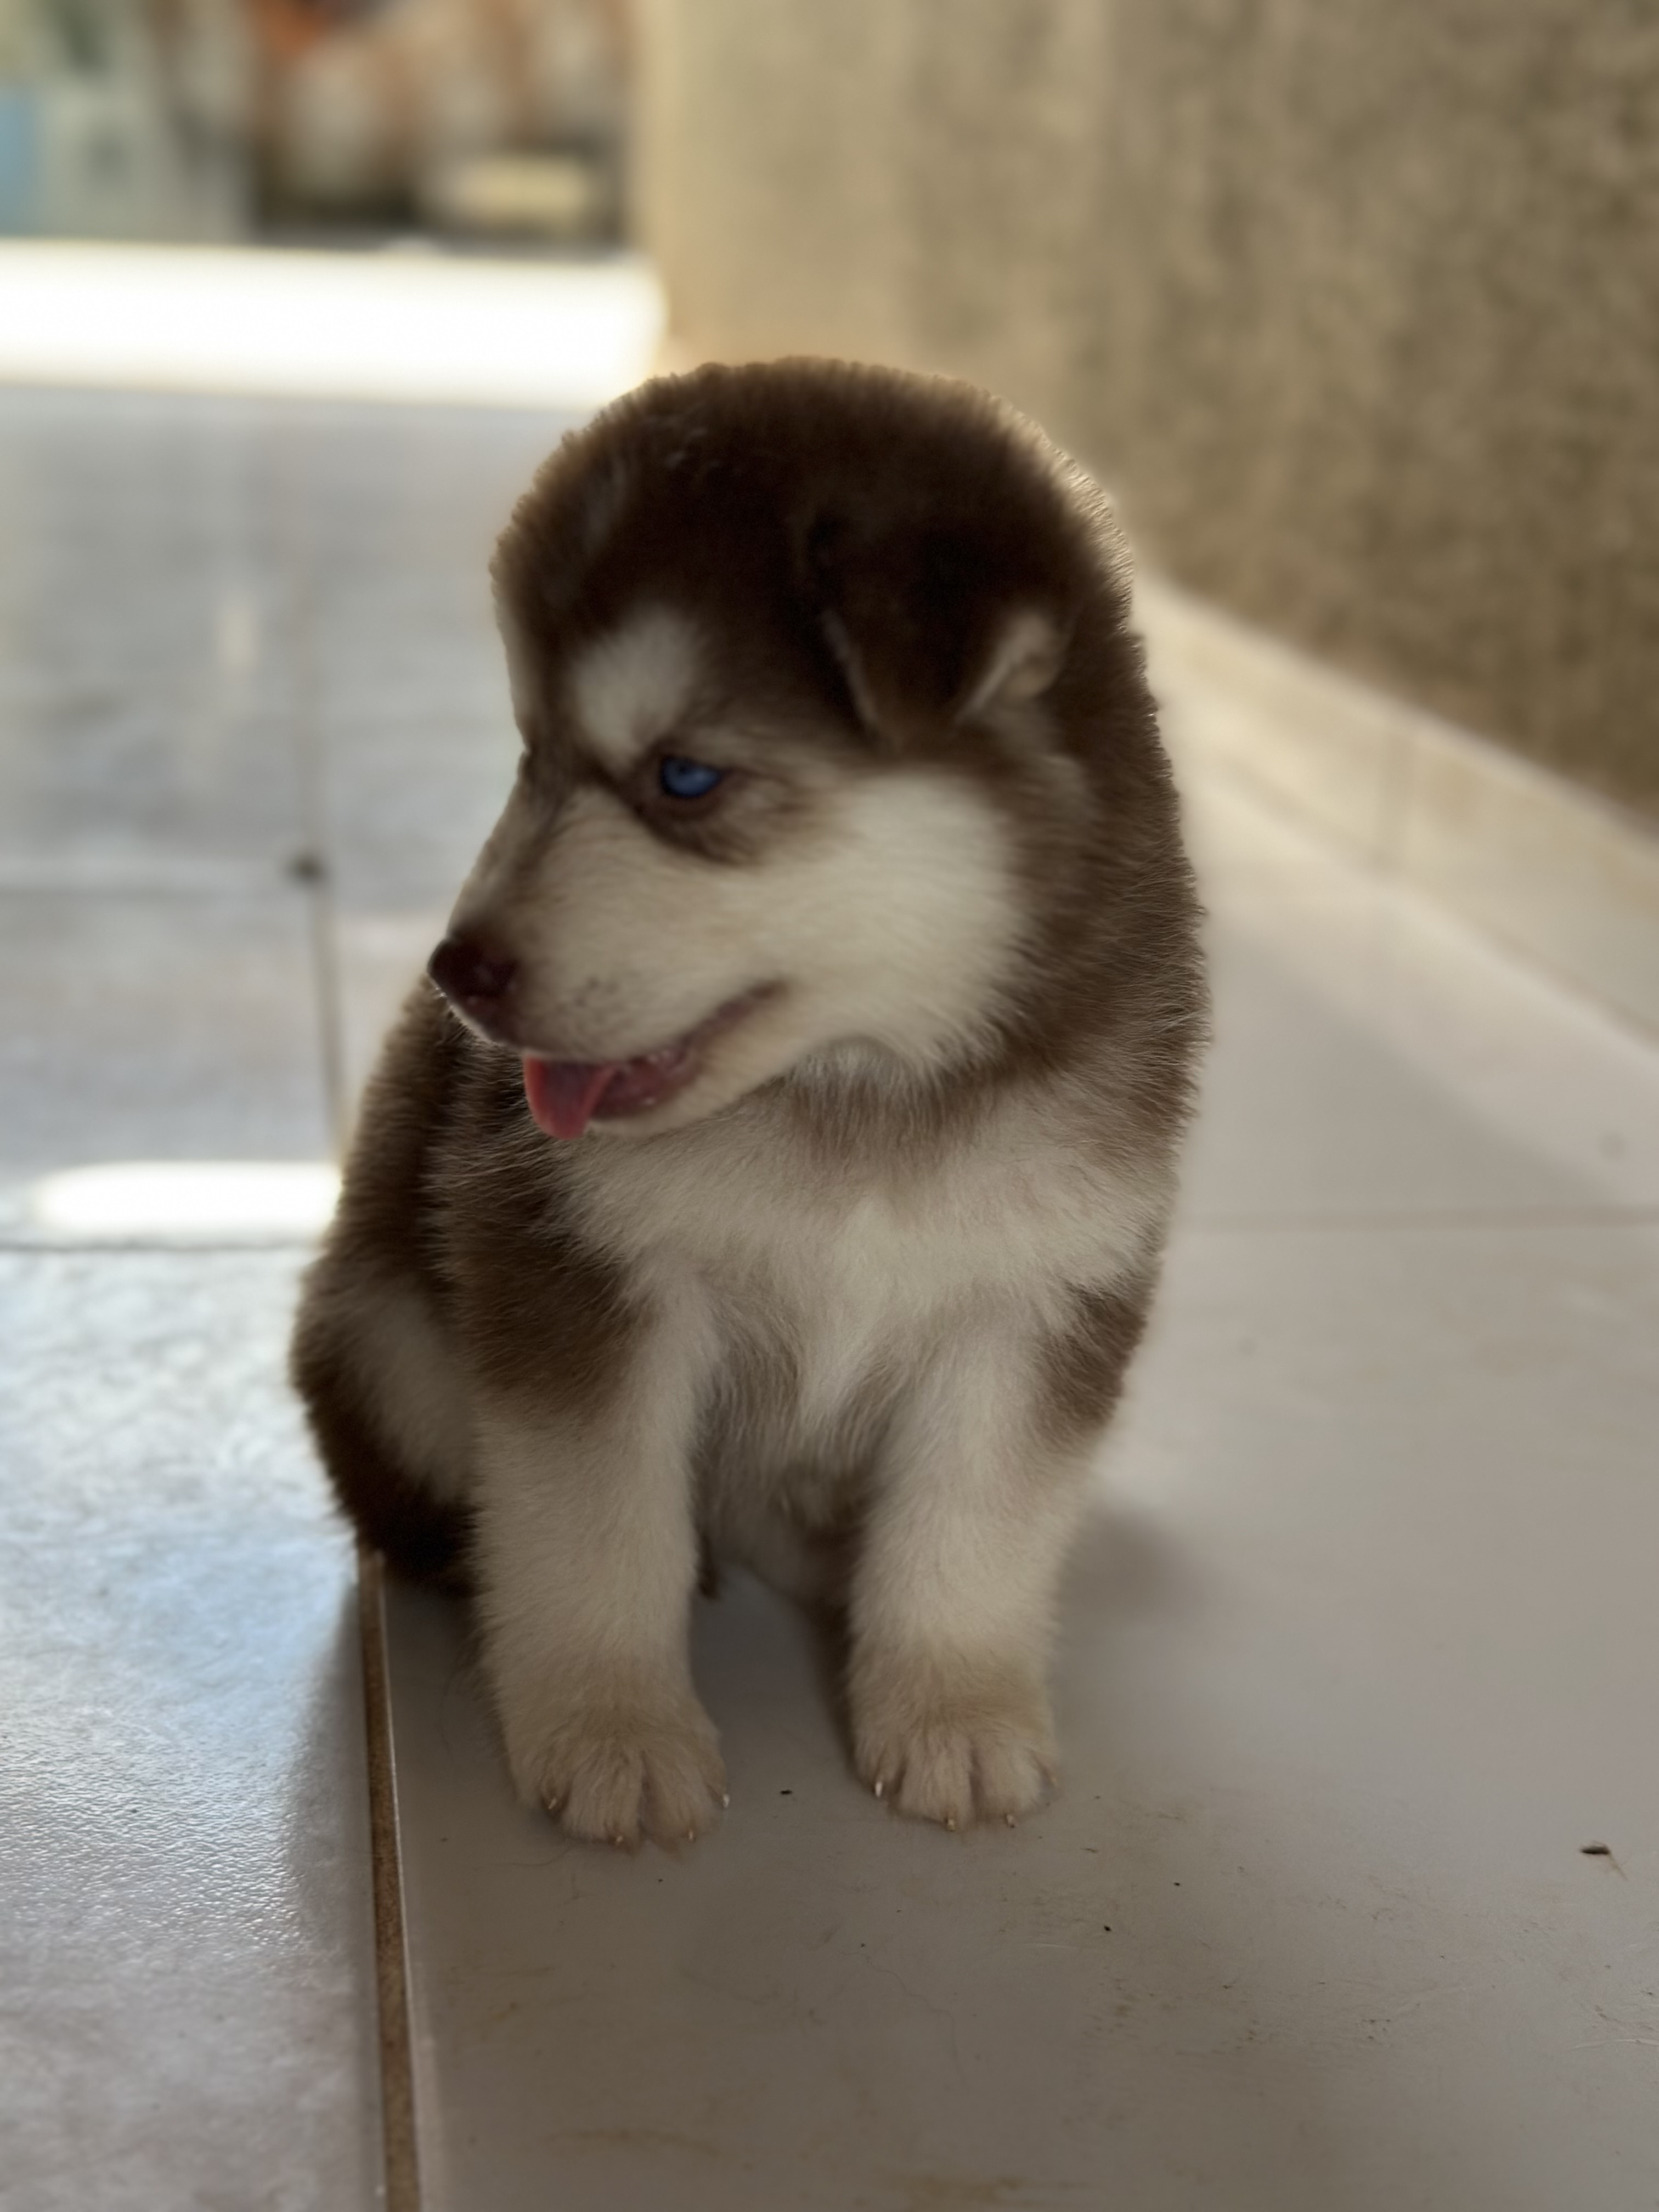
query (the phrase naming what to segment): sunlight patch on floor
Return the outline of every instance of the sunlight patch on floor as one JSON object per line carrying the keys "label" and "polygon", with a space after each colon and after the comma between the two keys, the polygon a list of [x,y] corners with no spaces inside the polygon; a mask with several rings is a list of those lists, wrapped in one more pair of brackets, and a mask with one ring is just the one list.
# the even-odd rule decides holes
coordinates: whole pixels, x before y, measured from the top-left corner
{"label": "sunlight patch on floor", "polygon": [[338,1170],[325,1163],[240,1161],[109,1163],[64,1170],[40,1178],[27,1193],[26,1208],[30,1224],[52,1235],[98,1240],[206,1238],[307,1239],[321,1233],[331,1218],[339,1189]]}

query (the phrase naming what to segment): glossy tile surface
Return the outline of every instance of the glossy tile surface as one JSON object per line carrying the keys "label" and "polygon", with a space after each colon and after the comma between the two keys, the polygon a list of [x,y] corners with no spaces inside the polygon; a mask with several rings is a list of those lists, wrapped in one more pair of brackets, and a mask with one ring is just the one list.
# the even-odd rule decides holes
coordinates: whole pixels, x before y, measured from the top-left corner
{"label": "glossy tile surface", "polygon": [[445,929],[448,902],[440,905],[371,912],[343,912],[337,918],[334,934],[338,984],[342,1077],[349,1109],[354,1110],[377,1058],[383,1036]]}
{"label": "glossy tile surface", "polygon": [[468,744],[515,748],[489,632],[488,544],[560,420],[123,397],[0,392],[0,1620],[5,1906],[0,1929],[0,2202],[23,2212],[145,2212],[166,2205],[352,2212],[380,2202],[383,2176],[367,1779],[355,1565],[283,1377],[296,1272],[346,1095],[348,1050],[367,1058],[392,981],[358,1017],[337,943],[413,896],[445,905],[499,794],[469,763]]}
{"label": "glossy tile surface", "polygon": [[1211,940],[1217,1038],[1206,1079],[1206,1108],[1187,1165],[1188,1216],[1201,1221],[1583,1212],[1659,1206],[1659,1053],[1589,1005],[1565,996],[1547,979],[1513,963],[1454,917],[1383,880],[1366,878],[1341,888],[1274,897],[1214,890]]}
{"label": "glossy tile surface", "polygon": [[283,562],[289,505],[283,427],[248,404],[0,392],[0,504],[5,551],[0,575],[0,884],[82,883],[174,889],[270,882],[304,836],[304,808],[291,732],[296,700],[292,580]]}
{"label": "glossy tile surface", "polygon": [[0,1686],[6,1714],[0,1788],[6,1905],[0,1920],[0,2100],[6,2141],[0,2203],[23,2212],[150,2212],[160,2205],[368,2207],[375,2199],[379,2115],[356,1611],[351,1549],[331,1515],[281,1371],[296,1263],[290,1255],[154,1253],[0,1254],[0,1447],[8,1537],[0,1559]]}
{"label": "glossy tile surface", "polygon": [[87,895],[62,890],[0,892],[0,923],[7,949],[3,1022],[0,1028],[0,1234],[15,1215],[27,1182],[48,1170],[108,1160],[316,1158],[328,1152],[330,1136],[322,1032],[313,997],[312,939],[301,897]]}

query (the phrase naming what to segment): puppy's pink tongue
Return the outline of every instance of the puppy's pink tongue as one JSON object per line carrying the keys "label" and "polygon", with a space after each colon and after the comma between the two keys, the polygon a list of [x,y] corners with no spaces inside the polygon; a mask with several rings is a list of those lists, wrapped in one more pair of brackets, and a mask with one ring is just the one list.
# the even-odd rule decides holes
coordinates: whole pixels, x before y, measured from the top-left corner
{"label": "puppy's pink tongue", "polygon": [[527,1057],[522,1062],[526,1097],[536,1122],[546,1133],[559,1139],[577,1139],[585,1132],[620,1063],[570,1063]]}

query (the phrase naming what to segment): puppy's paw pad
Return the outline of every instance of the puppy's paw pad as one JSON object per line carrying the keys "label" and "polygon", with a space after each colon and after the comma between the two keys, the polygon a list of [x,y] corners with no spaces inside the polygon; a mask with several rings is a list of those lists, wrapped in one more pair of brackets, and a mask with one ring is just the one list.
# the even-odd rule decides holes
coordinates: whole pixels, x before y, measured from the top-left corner
{"label": "puppy's paw pad", "polygon": [[715,1823],[725,1799],[725,1778],[714,1729],[700,1708],[693,1704],[665,1712],[583,1713],[565,1719],[528,1765],[515,1761],[524,1794],[545,1807],[572,1835],[632,1850],[647,1837],[668,1847],[691,1841]]}

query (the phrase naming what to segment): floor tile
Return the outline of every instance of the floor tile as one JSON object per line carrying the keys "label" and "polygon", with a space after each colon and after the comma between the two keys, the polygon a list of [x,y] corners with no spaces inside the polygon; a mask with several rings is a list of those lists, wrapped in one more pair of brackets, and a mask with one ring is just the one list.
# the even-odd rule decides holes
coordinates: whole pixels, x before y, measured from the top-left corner
{"label": "floor tile", "polygon": [[1282,813],[1275,812],[1237,785],[1188,768],[1177,750],[1175,755],[1176,776],[1181,789],[1183,835],[1206,905],[1231,904],[1245,897],[1339,898],[1353,896],[1359,871]]}
{"label": "floor tile", "polygon": [[1410,710],[1329,669],[1311,684],[1309,672],[1320,665],[1297,649],[1150,577],[1142,577],[1136,593],[1136,616],[1147,641],[1149,676],[1176,750],[1206,766],[1247,764],[1258,779],[1299,793],[1298,811],[1336,845],[1355,857],[1386,854],[1397,837],[1410,742]]}
{"label": "floor tile", "polygon": [[1651,818],[1628,813],[1519,758],[1473,739],[1461,744],[1425,729],[1413,747],[1398,865],[1415,884],[1607,1002],[1659,1037],[1659,840]]}
{"label": "floor tile", "polygon": [[1366,684],[1155,579],[1137,592],[1137,614],[1148,638],[1150,674],[1178,764],[1247,782],[1346,850],[1407,880],[1654,1036],[1659,1034],[1659,964],[1653,950],[1659,923],[1659,848],[1651,823],[1509,750]]}
{"label": "floor tile", "polygon": [[1253,2212],[1386,2212],[1409,2202],[1476,2212],[1638,2211],[1659,2186],[1652,2110],[1659,1785],[1648,1750],[1659,1632],[1648,1571],[1659,1528],[1651,1462],[1659,1234],[1497,1228],[1188,1235],[1071,1583],[1060,1681],[1066,1792],[1021,1830],[955,1838],[896,1823],[849,1779],[805,1632],[781,1604],[740,1580],[698,1620],[697,1672],[725,1736],[733,1801],[724,1830],[676,1859],[574,1846],[512,1803],[455,1614],[442,1600],[394,1591],[390,1626],[428,2207],[592,2208],[1100,2203]]}
{"label": "floor tile", "polygon": [[303,1159],[325,1158],[331,1146],[306,902],[297,893],[277,898],[79,897],[63,892],[0,892],[0,923],[8,949],[4,1025],[0,1027],[0,1230],[19,1230],[27,1182],[50,1170],[111,1160]]}
{"label": "floor tile", "polygon": [[0,1768],[8,1905],[0,1932],[0,2055],[7,2142],[0,2203],[26,2212],[151,2212],[159,2206],[367,2209],[377,2201],[379,2114],[362,1705],[352,1561],[281,1378],[295,1262],[287,1256],[0,1254],[0,1328],[8,1378],[0,1395],[0,1456],[8,1537],[1,1567],[6,1753]]}
{"label": "floor tile", "polygon": [[449,910],[510,793],[520,746],[502,681],[499,711],[489,717],[474,712],[441,717],[413,713],[394,719],[360,716],[349,730],[328,739],[324,781],[335,903],[344,912],[393,912],[416,906]]}
{"label": "floor tile", "polygon": [[[302,533],[324,664],[331,668],[357,663],[371,671],[383,618],[421,610],[447,629],[489,621],[488,562],[495,541],[535,471],[571,426],[574,417],[542,412],[480,413],[458,409],[319,408],[281,411],[275,419],[296,532]],[[422,638],[416,630],[405,641],[418,653]],[[395,664],[381,672],[395,681]]]}
{"label": "floor tile", "polygon": [[311,736],[337,904],[356,914],[450,904],[507,794],[519,749],[487,574],[494,543],[534,471],[569,424],[559,416],[438,410],[319,413],[294,460],[301,514],[297,553],[305,574]]}
{"label": "floor tile", "polygon": [[272,887],[283,881],[310,842],[288,723],[282,719],[222,720],[194,707],[88,690],[0,706],[6,736],[0,750],[0,890],[62,887],[92,891],[236,891]]}
{"label": "floor tile", "polygon": [[292,742],[294,653],[278,521],[282,495],[266,419],[248,406],[186,407],[176,403],[0,391],[0,882],[40,882],[58,865],[76,879],[222,881],[228,872],[263,880],[303,842],[303,807]]}
{"label": "floor tile", "polygon": [[383,913],[341,915],[335,922],[334,935],[340,1013],[342,1078],[348,1118],[354,1112],[375,1063],[385,1035],[443,933],[449,908],[447,902],[435,906]]}
{"label": "floor tile", "polygon": [[1572,1215],[1659,1205],[1659,1055],[1600,1009],[1565,994],[1418,897],[1355,872],[1343,894],[1262,896],[1235,886],[1217,891],[1211,937],[1217,1038],[1205,1076],[1205,1104],[1184,1178],[1188,1214],[1202,1220],[1304,1219],[1539,1210]]}
{"label": "floor tile", "polygon": [[517,747],[490,603],[487,567],[494,542],[532,474],[572,422],[560,414],[0,391],[0,885],[213,890],[268,883],[331,827],[343,875],[369,902],[443,889],[499,809]]}

